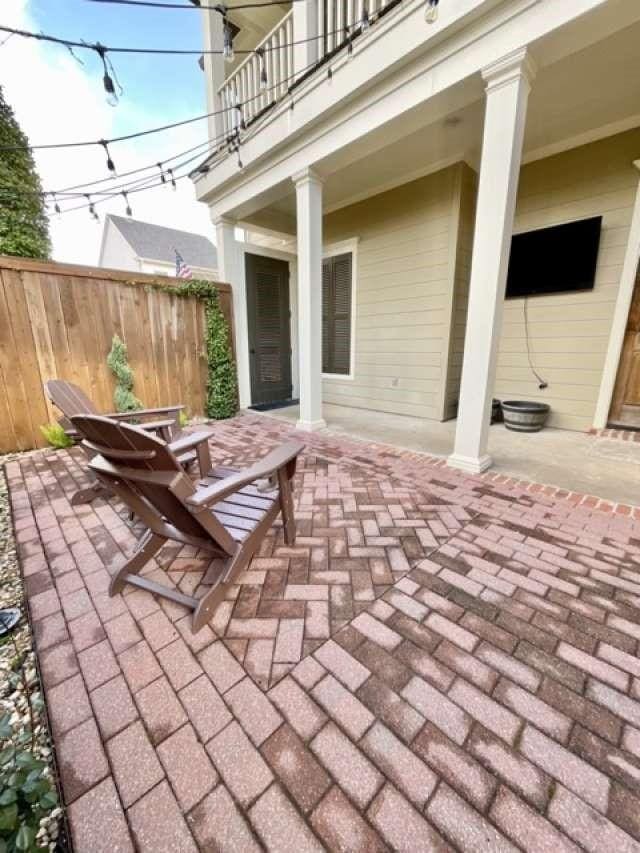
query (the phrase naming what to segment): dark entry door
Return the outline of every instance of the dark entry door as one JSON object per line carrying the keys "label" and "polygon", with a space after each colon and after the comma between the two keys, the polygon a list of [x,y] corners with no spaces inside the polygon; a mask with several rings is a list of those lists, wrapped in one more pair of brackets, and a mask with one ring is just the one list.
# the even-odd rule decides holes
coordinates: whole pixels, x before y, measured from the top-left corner
{"label": "dark entry door", "polygon": [[281,260],[246,253],[246,275],[252,404],[272,403],[290,399],[292,394],[291,369],[289,284],[289,264]]}

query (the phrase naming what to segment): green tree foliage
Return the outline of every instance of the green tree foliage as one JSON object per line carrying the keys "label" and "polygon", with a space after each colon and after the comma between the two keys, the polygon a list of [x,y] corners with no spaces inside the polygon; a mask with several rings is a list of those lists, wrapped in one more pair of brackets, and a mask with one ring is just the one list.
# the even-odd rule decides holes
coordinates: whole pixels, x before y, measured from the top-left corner
{"label": "green tree foliage", "polygon": [[129,412],[136,411],[142,408],[142,403],[133,393],[134,378],[132,370],[128,363],[127,346],[115,333],[112,340],[112,347],[107,359],[107,363],[116,379],[116,385],[114,393],[114,403],[118,412]]}
{"label": "green tree foliage", "polygon": [[[32,153],[25,147],[12,150],[0,150],[0,217],[0,254],[37,258],[48,258],[50,253],[50,242],[47,219],[40,180],[36,171]],[[18,125],[11,108],[7,103],[0,86],[0,146],[27,146],[29,141]]]}

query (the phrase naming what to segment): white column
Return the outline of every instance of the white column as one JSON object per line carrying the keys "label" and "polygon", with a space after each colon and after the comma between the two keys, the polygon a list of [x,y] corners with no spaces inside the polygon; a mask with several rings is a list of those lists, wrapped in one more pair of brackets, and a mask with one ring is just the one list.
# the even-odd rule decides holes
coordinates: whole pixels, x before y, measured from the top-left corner
{"label": "white column", "polygon": [[317,61],[319,46],[317,37],[318,31],[318,4],[324,0],[300,0],[293,4],[294,67],[296,79],[308,70],[311,65]]}
{"label": "white column", "polygon": [[528,96],[535,73],[535,67],[525,48],[497,61],[482,71],[486,86],[485,119],[473,249],[464,355],[454,452],[448,461],[449,465],[473,473],[480,473],[488,468],[492,461],[487,452],[487,444],[498,347],[501,330],[504,298],[521,160]]}
{"label": "white column", "polygon": [[322,349],[322,179],[311,169],[305,169],[293,176],[296,189],[297,219],[298,285],[298,326],[300,405],[300,417],[296,427],[307,430],[319,429],[326,426],[322,416],[322,379],[321,375]]}
{"label": "white column", "polygon": [[[223,85],[225,78],[225,65],[222,55],[204,53],[204,71],[206,79],[207,113],[218,113],[209,116],[208,123],[209,139],[221,141],[224,131],[221,99],[218,94],[218,89]],[[221,51],[223,47],[223,20],[222,15],[215,11],[202,9],[203,19],[204,49]]]}
{"label": "white column", "polygon": [[235,237],[236,223],[230,219],[221,217],[213,219],[216,229],[216,241],[219,279],[230,284],[232,288],[236,354],[238,381],[239,403],[241,408],[247,408],[251,403],[251,396],[246,288],[244,260],[244,252]]}

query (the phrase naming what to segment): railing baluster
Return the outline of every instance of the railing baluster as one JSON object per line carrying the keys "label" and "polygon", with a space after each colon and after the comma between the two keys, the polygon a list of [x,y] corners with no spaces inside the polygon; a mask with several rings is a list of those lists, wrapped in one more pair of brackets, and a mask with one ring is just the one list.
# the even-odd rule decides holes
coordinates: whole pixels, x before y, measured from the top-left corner
{"label": "railing baluster", "polygon": [[[294,39],[293,22],[292,14],[286,21],[286,32],[288,48],[287,49],[287,61],[288,67],[287,72],[287,76],[293,75],[294,63],[294,50],[293,41]],[[294,80],[290,80],[288,84],[289,86]]]}
{"label": "railing baluster", "polygon": [[334,31],[336,28],[334,12],[335,5],[335,0],[327,0],[327,53],[331,53],[335,45],[335,33]]}
{"label": "railing baluster", "polygon": [[326,55],[327,49],[326,43],[325,22],[325,9],[327,0],[318,0],[317,4],[318,22],[317,20],[318,42],[318,49],[317,51],[318,59],[322,59]]}

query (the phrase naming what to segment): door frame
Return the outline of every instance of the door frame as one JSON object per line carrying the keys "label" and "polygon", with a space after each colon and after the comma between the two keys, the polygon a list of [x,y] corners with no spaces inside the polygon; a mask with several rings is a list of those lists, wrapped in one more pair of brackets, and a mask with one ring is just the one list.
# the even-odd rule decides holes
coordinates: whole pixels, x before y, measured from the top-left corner
{"label": "door frame", "polygon": [[[601,381],[593,422],[593,429],[602,429],[606,427],[612,402],[628,318],[640,257],[640,174],[640,159],[633,162],[636,171],[635,176],[638,181],[633,212],[630,225],[630,230],[621,275]],[[602,225],[606,226],[606,218]]]}
{"label": "door frame", "polygon": [[247,347],[249,358],[249,393],[252,405],[256,402],[254,398],[254,364],[251,353],[252,345],[252,326],[249,315],[250,307],[250,289],[253,285],[249,278],[248,272],[249,264],[249,256],[283,262],[288,265],[288,276],[286,281],[289,316],[287,330],[287,339],[284,343],[285,348],[288,344],[289,376],[292,398],[294,394],[294,359],[292,329],[293,312],[292,307],[292,293],[293,289],[291,256],[287,253],[267,250],[260,246],[249,244],[243,244],[243,260],[245,284],[245,290],[247,317]]}
{"label": "door frame", "polygon": [[[630,378],[631,364],[628,358],[627,347],[631,340],[629,336],[628,327],[629,316],[635,301],[640,299],[640,263],[639,263],[632,293],[630,304],[629,313],[621,347],[620,356],[607,424],[612,424],[619,428],[625,428],[625,423],[621,413],[626,404],[625,395]],[[640,332],[636,332],[633,336],[634,339]],[[634,423],[633,428],[638,428]]]}

